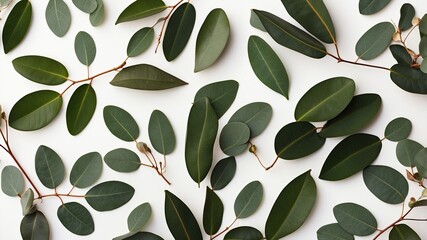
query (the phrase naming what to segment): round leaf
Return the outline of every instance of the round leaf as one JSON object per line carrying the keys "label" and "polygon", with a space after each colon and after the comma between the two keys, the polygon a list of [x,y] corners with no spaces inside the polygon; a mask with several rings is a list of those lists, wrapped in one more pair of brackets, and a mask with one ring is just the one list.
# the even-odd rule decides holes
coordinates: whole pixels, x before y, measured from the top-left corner
{"label": "round leaf", "polygon": [[86,193],[85,198],[86,200],[92,208],[98,211],[108,211],[113,210],[122,206],[128,202],[133,196],[135,191],[133,187],[125,183],[117,181],[107,181],[109,182],[104,182],[97,185],[92,188]]}
{"label": "round leaf", "polygon": [[388,22],[382,22],[377,24],[371,28],[364,34],[362,36],[358,41],[356,45],[356,53],[359,58],[365,60],[370,60],[375,58],[381,54],[389,45],[395,32],[395,29],[392,23]]}
{"label": "round leaf", "polygon": [[334,224],[329,224],[322,227],[318,229],[317,234],[317,239],[320,240],[354,240],[354,236],[350,234],[340,227],[338,223],[332,223]]}
{"label": "round leaf", "polygon": [[263,198],[263,188],[262,184],[258,181],[253,181],[245,186],[240,192],[236,198],[234,205],[234,210],[236,218],[243,219],[241,218],[246,218],[250,216],[255,213],[255,212],[259,207]]}
{"label": "round leaf", "polygon": [[89,14],[95,11],[97,7],[97,1],[95,0],[72,0],[72,1],[77,8],[84,12]]}
{"label": "round leaf", "polygon": [[89,123],[95,111],[96,107],[97,100],[95,91],[90,84],[84,84],[77,88],[71,97],[69,101],[66,113],[67,126],[68,130],[71,135],[76,135],[80,133]]}
{"label": "round leaf", "polygon": [[49,27],[54,34],[59,37],[63,37],[67,32],[68,31],[71,24],[71,14],[69,9],[66,3],[62,0],[49,0],[48,5],[47,4],[45,15],[47,23]]}
{"label": "round leaf", "polygon": [[71,171],[70,176],[70,181],[73,186],[79,188],[85,188],[90,186],[94,184],[98,180],[101,175],[102,171],[102,156],[97,152],[92,152],[84,155],[79,158],[75,163]]}
{"label": "round leaf", "polygon": [[154,29],[150,27],[144,27],[136,32],[131,38],[128,44],[127,49],[127,53],[128,57],[135,57],[141,54],[147,50],[150,46],[152,43],[154,39]]}
{"label": "round leaf", "polygon": [[395,225],[390,232],[389,236],[389,240],[421,240],[421,239],[417,233],[415,231],[405,224],[397,224],[399,225]]}
{"label": "round leaf", "polygon": [[57,61],[46,57],[32,55],[34,56],[24,56],[16,58],[12,62],[14,67],[17,72],[26,78],[32,81],[43,84],[48,85],[58,85],[64,83],[68,78],[68,72],[64,65]]}
{"label": "round leaf", "polygon": [[220,136],[219,144],[222,151],[226,154],[230,156],[235,156],[240,154],[244,152],[248,147],[248,143],[250,136],[250,131],[249,127],[245,123],[237,122],[232,122],[226,124],[222,130]]}
{"label": "round leaf", "polygon": [[388,140],[392,141],[396,141],[396,142],[407,138],[409,135],[412,129],[412,125],[411,121],[405,118],[401,117],[400,117],[391,121],[387,126],[385,130],[385,136]]}
{"label": "round leaf", "polygon": [[393,65],[390,71],[390,76],[392,80],[397,86],[406,91],[413,93],[423,94],[427,94],[427,74],[418,69],[413,68],[405,64],[406,65],[399,64],[395,64],[397,65]]}
{"label": "round leaf", "polygon": [[32,6],[30,0],[21,0],[16,3],[9,14],[4,24],[2,35],[2,39],[4,51],[6,54],[12,50],[16,47],[22,42],[26,35],[30,26],[32,17]]}
{"label": "round leaf", "polygon": [[142,231],[144,227],[149,220],[152,212],[151,207],[149,203],[143,203],[137,207],[132,211],[128,217],[127,222],[129,231],[132,232],[137,232]]}
{"label": "round leaf", "polygon": [[29,214],[32,213],[32,210],[35,210],[35,206],[33,206],[34,198],[34,194],[33,190],[29,188],[22,194],[20,202],[21,202],[22,212],[22,213],[24,216]]}
{"label": "round leaf", "polygon": [[371,15],[378,12],[390,3],[390,0],[359,0],[359,12],[364,15]]}
{"label": "round leaf", "polygon": [[206,189],[206,194],[204,207],[203,214],[203,224],[205,232],[209,235],[212,236],[218,232],[221,226],[223,217],[224,209],[223,203],[216,193],[208,187]]}
{"label": "round leaf", "polygon": [[412,61],[413,61],[411,56],[405,48],[405,47],[402,46],[397,44],[392,44],[394,45],[390,45],[389,49],[393,56],[399,64],[410,66],[412,65]]}
{"label": "round leaf", "polygon": [[346,231],[351,234],[359,236],[367,236],[377,231],[377,222],[375,218],[369,210],[359,205],[352,203],[343,203],[334,207],[333,212],[336,219],[339,225]]}
{"label": "round leaf", "polygon": [[103,115],[104,117],[104,121],[107,127],[113,135],[122,140],[129,142],[136,141],[139,135],[139,128],[135,120],[128,112],[121,108],[114,106],[111,105],[104,107]]}
{"label": "round leaf", "polygon": [[412,26],[412,19],[414,18],[415,14],[415,9],[411,4],[407,3],[406,3],[404,4],[403,4],[400,10],[400,17],[398,25],[401,31],[405,31],[410,29]]}
{"label": "round leaf", "polygon": [[23,176],[20,170],[17,168],[13,166],[7,166],[3,168],[1,175],[1,187],[3,192],[7,195],[13,197],[15,197],[19,195],[24,191],[25,185],[25,181]]}
{"label": "round leaf", "polygon": [[95,11],[91,13],[89,17],[91,25],[95,27],[99,26],[100,25],[104,22],[105,14],[105,9],[104,5],[103,0],[96,0],[97,2],[97,7]]}
{"label": "round leaf", "polygon": [[[96,47],[95,43],[93,39],[87,32],[81,31],[76,35],[74,44],[75,50],[76,55],[78,59],[82,64],[87,66],[91,65],[95,58],[96,54]],[[96,4],[96,0],[90,0],[90,1],[94,1]],[[90,2],[86,0],[85,0],[85,1]]]}
{"label": "round leaf", "polygon": [[401,164],[407,167],[413,167],[415,166],[414,161],[415,157],[418,152],[424,148],[421,144],[415,141],[409,139],[406,139],[399,141],[396,147],[396,154],[398,159]]}
{"label": "round leaf", "polygon": [[246,105],[242,107],[233,114],[230,119],[228,123],[234,122],[238,122],[245,123],[250,129],[250,138],[253,138],[261,134],[265,129],[270,121],[272,117],[272,107],[268,103],[262,102],[254,102]]}
{"label": "round leaf", "polygon": [[132,172],[138,170],[141,165],[141,161],[138,155],[134,152],[130,150],[122,148],[118,148],[107,153],[104,158],[106,164],[112,169],[119,172]]}
{"label": "round leaf", "polygon": [[120,15],[115,23],[116,25],[123,22],[131,21],[147,17],[161,12],[168,8],[162,0],[158,0],[142,1],[138,0],[136,1],[135,1],[126,8]]}
{"label": "round leaf", "polygon": [[213,190],[220,190],[227,186],[231,181],[234,178],[236,170],[236,159],[233,157],[227,157],[227,158],[220,160],[215,166],[212,172],[210,182],[211,180],[211,185]]}
{"label": "round leaf", "polygon": [[42,212],[38,211],[35,212],[29,215],[24,216],[24,217],[21,222],[20,226],[20,230],[22,238],[23,239],[37,239],[44,240],[49,239],[50,234],[49,233],[49,225],[47,220]]}
{"label": "round leaf", "polygon": [[47,146],[41,145],[37,150],[35,157],[35,166],[37,175],[43,185],[50,189],[54,189],[61,184],[64,178],[65,174],[65,169],[64,164],[62,160],[58,154],[53,150]]}
{"label": "round leaf", "polygon": [[164,155],[172,153],[175,148],[176,143],[174,131],[170,122],[166,115],[162,112],[158,110],[154,110],[150,117],[148,128],[148,132],[150,141],[156,151]]}
{"label": "round leaf", "polygon": [[60,206],[57,211],[58,218],[65,227],[71,232],[77,235],[85,236],[90,234],[94,232],[95,228],[94,224],[93,219],[89,211],[82,205],[76,202],[70,202]]}
{"label": "round leaf", "polygon": [[252,227],[248,227],[242,226],[243,227],[238,227],[231,230],[224,236],[224,240],[259,240],[263,239],[263,237],[262,233],[258,230]]}

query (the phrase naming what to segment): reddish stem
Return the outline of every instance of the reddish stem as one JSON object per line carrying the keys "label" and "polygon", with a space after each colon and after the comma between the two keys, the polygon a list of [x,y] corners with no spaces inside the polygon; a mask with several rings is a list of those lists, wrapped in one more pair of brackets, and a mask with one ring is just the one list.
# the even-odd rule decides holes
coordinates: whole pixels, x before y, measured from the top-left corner
{"label": "reddish stem", "polygon": [[156,49],[155,48],[155,53],[157,53],[158,48],[161,42],[161,40],[166,24],[167,20],[169,19],[173,12],[179,4],[183,2],[185,0],[180,0],[179,2],[172,6],[169,6],[171,9],[167,15],[161,20],[163,21],[162,25],[157,42]]}
{"label": "reddish stem", "polygon": [[410,208],[407,212],[391,224],[385,228],[381,230],[380,231],[373,239],[374,240],[378,239],[382,234],[388,230],[393,227],[400,222],[404,220],[405,220],[405,218],[413,209],[414,208]]}
{"label": "reddish stem", "polygon": [[218,237],[229,230],[235,223],[236,222],[238,218],[234,218],[236,219],[228,226],[223,230],[215,235],[213,236],[211,236],[210,240],[212,240]]}

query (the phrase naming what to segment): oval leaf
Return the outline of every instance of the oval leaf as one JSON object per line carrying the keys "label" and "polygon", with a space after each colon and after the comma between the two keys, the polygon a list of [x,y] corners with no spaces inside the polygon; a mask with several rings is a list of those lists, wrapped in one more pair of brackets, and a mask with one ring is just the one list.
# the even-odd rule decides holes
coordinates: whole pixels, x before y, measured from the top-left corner
{"label": "oval leaf", "polygon": [[405,224],[397,224],[399,225],[395,225],[390,232],[389,236],[389,240],[421,240],[421,239],[417,233],[415,231]]}
{"label": "oval leaf", "polygon": [[115,23],[116,25],[123,22],[131,21],[147,17],[161,12],[168,8],[162,0],[157,0],[143,1],[137,0],[128,6],[120,15]]}
{"label": "oval leaf", "polygon": [[97,7],[95,11],[91,13],[89,17],[91,25],[95,27],[99,26],[100,25],[104,22],[105,16],[105,9],[104,5],[103,0],[96,0],[97,2]]}
{"label": "oval leaf", "polygon": [[224,208],[222,201],[214,191],[208,187],[206,189],[206,194],[204,207],[203,214],[203,224],[205,232],[209,235],[212,236],[218,232],[221,226],[223,218]]}
{"label": "oval leaf", "polygon": [[364,15],[371,15],[378,12],[390,3],[390,0],[359,0],[359,12]]}
{"label": "oval leaf", "polygon": [[261,134],[265,129],[269,123],[272,117],[272,107],[268,103],[262,102],[254,102],[246,105],[242,107],[233,114],[230,119],[228,123],[234,122],[238,122],[245,123],[250,129],[250,138],[253,138]]}
{"label": "oval leaf", "polygon": [[136,233],[129,233],[119,237],[114,238],[113,240],[163,240],[163,238],[155,234],[148,232],[138,232]]}
{"label": "oval leaf", "polygon": [[404,65],[411,66],[413,60],[411,56],[405,48],[406,47],[404,47],[400,45],[394,44],[389,46],[390,51],[395,59],[398,63]]}
{"label": "oval leaf", "polygon": [[382,22],[377,24],[371,28],[364,34],[362,36],[358,41],[356,45],[356,53],[359,58],[365,60],[370,60],[375,58],[381,54],[389,45],[395,32],[395,29],[392,23],[388,22]]}
{"label": "oval leaf", "polygon": [[72,1],[77,8],[84,12],[89,14],[95,11],[97,7],[97,1],[95,0],[72,0]]}
{"label": "oval leaf", "polygon": [[396,141],[396,142],[407,138],[409,135],[412,129],[412,125],[411,121],[405,118],[401,117],[400,117],[391,121],[386,127],[385,132],[385,136],[388,140],[392,141]]}
{"label": "oval leaf", "polygon": [[66,114],[67,126],[68,130],[71,135],[76,135],[80,133],[89,123],[95,111],[96,107],[97,100],[95,91],[90,84],[85,84],[78,87],[73,94],[70,99],[67,109]]}
{"label": "oval leaf", "polygon": [[424,148],[421,144],[415,141],[409,139],[406,139],[399,141],[396,147],[396,152],[397,158],[401,164],[407,167],[413,167],[415,166],[414,161],[415,157],[418,152]]}
{"label": "oval leaf", "polygon": [[62,0],[49,0],[48,5],[47,4],[45,15],[47,23],[49,27],[54,34],[59,37],[63,37],[67,32],[68,31],[71,24],[71,14],[69,9],[66,3]]}
{"label": "oval leaf", "polygon": [[377,231],[377,222],[375,218],[369,210],[359,205],[352,203],[343,203],[334,207],[333,212],[336,219],[339,225],[346,231],[351,234],[359,236],[367,236]]}
{"label": "oval leaf", "polygon": [[127,222],[129,231],[132,232],[137,232],[142,231],[144,227],[149,220],[151,216],[152,212],[151,207],[149,203],[143,203],[137,207],[132,211],[128,217]]}
{"label": "oval leaf", "polygon": [[104,107],[103,115],[104,117],[104,121],[107,127],[113,135],[122,140],[129,142],[136,141],[139,135],[139,128],[135,120],[128,112],[121,108],[114,106],[111,105]]}
{"label": "oval leaf", "polygon": [[87,66],[91,65],[95,58],[96,54],[96,47],[95,43],[93,39],[87,32],[81,31],[76,35],[74,44],[75,50],[76,55],[78,59],[82,64]]}
{"label": "oval leaf", "polygon": [[318,229],[317,234],[317,239],[320,240],[354,240],[354,236],[350,234],[340,227],[338,223],[332,223],[334,224],[329,224],[322,227]]}
{"label": "oval leaf", "polygon": [[39,211],[37,211],[29,215],[24,216],[24,217],[21,222],[20,226],[20,230],[22,238],[23,239],[27,240],[28,239],[36,239],[45,240],[50,239],[49,229],[49,225],[47,220],[43,213]]}
{"label": "oval leaf", "polygon": [[86,200],[92,208],[98,211],[108,211],[113,210],[122,206],[128,202],[133,196],[135,191],[133,187],[125,183],[117,181],[107,181],[109,182],[104,182],[97,185],[92,188],[86,193],[85,198]]}
{"label": "oval leaf", "polygon": [[118,148],[107,153],[104,158],[106,164],[112,169],[119,172],[132,172],[138,170],[141,165],[141,161],[138,155],[134,152],[130,150],[122,148]]}
{"label": "oval leaf", "polygon": [[231,181],[234,177],[236,172],[236,159],[233,157],[227,157],[227,158],[220,160],[215,166],[212,172],[210,182],[211,180],[211,185],[213,190],[220,190],[227,186]]}
{"label": "oval leaf", "polygon": [[172,153],[175,148],[176,143],[174,131],[170,122],[166,115],[162,112],[158,110],[154,110],[150,117],[148,128],[148,132],[151,143],[156,151],[164,155]]}
{"label": "oval leaf", "polygon": [[30,0],[21,0],[15,4],[8,16],[4,25],[2,35],[2,39],[4,51],[6,54],[16,47],[22,42],[26,35],[29,29],[31,23],[32,15],[32,6]]}
{"label": "oval leaf", "polygon": [[416,154],[414,159],[414,163],[421,178],[427,178],[427,148],[423,148]]}
{"label": "oval leaf", "polygon": [[102,156],[97,152],[92,152],[84,155],[79,158],[74,164],[70,173],[70,182],[74,187],[81,188],[85,188],[90,186],[94,184],[98,180],[101,175],[102,171]]}
{"label": "oval leaf", "polygon": [[89,211],[82,205],[76,202],[70,202],[60,206],[57,211],[57,215],[62,224],[71,232],[77,235],[85,236],[93,233],[95,228],[94,224],[93,219]]}
{"label": "oval leaf", "polygon": [[236,198],[234,205],[234,210],[236,218],[240,219],[248,217],[255,213],[255,212],[259,207],[263,198],[263,193],[264,193],[262,184],[258,181],[253,181],[245,186],[240,192]]}
{"label": "oval leaf", "polygon": [[413,93],[423,94],[427,94],[427,74],[422,72],[420,69],[416,69],[409,66],[400,64],[397,64],[392,66],[390,70],[390,76],[392,80],[397,86],[406,91]]}
{"label": "oval leaf", "polygon": [[403,4],[400,10],[400,17],[398,25],[401,31],[405,31],[410,29],[412,26],[412,20],[415,16],[415,9],[411,4],[407,3]]}
{"label": "oval leaf", "polygon": [[250,130],[248,126],[244,123],[238,122],[232,122],[226,124],[222,130],[220,136],[219,144],[222,151],[226,154],[230,156],[235,156],[240,154],[244,152],[249,146],[248,142],[250,137]]}
{"label": "oval leaf", "polygon": [[24,216],[29,214],[32,213],[32,210],[35,210],[35,206],[33,205],[34,199],[34,193],[32,189],[30,188],[29,188],[22,194],[21,198],[20,202],[21,202],[22,213]]}
{"label": "oval leaf", "polygon": [[63,83],[67,81],[68,77],[68,72],[64,65],[57,61],[56,60],[41,56],[23,56],[17,58],[12,61],[14,67],[17,72],[26,78],[32,81],[43,84],[48,85],[58,85]]}
{"label": "oval leaf", "polygon": [[50,189],[54,189],[61,184],[64,178],[65,174],[65,169],[64,164],[62,160],[58,154],[53,150],[47,146],[41,145],[37,150],[35,157],[35,166],[37,175],[43,185]]}
{"label": "oval leaf", "polygon": [[147,50],[150,46],[154,39],[154,29],[150,27],[144,27],[135,33],[131,38],[128,44],[127,49],[127,53],[128,57],[135,57],[141,54]]}
{"label": "oval leaf", "polygon": [[3,168],[1,175],[1,187],[3,192],[7,195],[13,197],[19,196],[24,190],[25,186],[25,181],[23,175],[19,169],[13,166],[7,166]]}
{"label": "oval leaf", "polygon": [[252,227],[248,227],[242,226],[243,227],[238,227],[231,230],[224,236],[224,240],[259,240],[263,239],[263,237],[262,233],[258,230]]}

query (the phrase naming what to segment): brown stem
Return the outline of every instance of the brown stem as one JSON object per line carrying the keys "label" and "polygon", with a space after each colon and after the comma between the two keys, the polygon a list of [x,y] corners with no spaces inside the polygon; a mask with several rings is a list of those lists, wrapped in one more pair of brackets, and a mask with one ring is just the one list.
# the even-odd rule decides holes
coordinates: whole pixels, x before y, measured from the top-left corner
{"label": "brown stem", "polygon": [[41,199],[49,197],[59,197],[57,198],[66,197],[83,198],[86,196],[84,195],[77,195],[67,194],[55,193],[53,194],[41,195],[34,199]]}
{"label": "brown stem", "polygon": [[362,66],[367,67],[379,69],[390,71],[390,69],[389,68],[375,65],[368,64],[352,61],[346,60],[338,56],[336,56],[330,53],[327,53],[327,55],[337,60],[338,63],[342,63],[341,62],[350,64]]}
{"label": "brown stem", "polygon": [[279,158],[279,156],[277,156],[273,163],[272,162],[272,166],[271,164],[270,166],[266,168],[266,172],[267,171],[273,167],[277,162]]}
{"label": "brown stem", "polygon": [[400,222],[405,220],[405,218],[413,209],[414,208],[410,208],[405,214],[400,217],[395,221],[393,223],[389,225],[385,228],[381,230],[380,231],[373,239],[374,240],[378,239],[382,234],[388,230],[393,227]]}
{"label": "brown stem", "polygon": [[212,240],[218,237],[227,231],[234,225],[238,218],[235,218],[233,222],[223,230],[210,238]]}
{"label": "brown stem", "polygon": [[173,12],[179,4],[183,2],[185,0],[180,0],[179,2],[172,6],[170,6],[168,7],[172,9],[169,12],[162,20],[163,21],[161,29],[157,40],[157,44],[155,49],[155,53],[157,53],[158,48],[161,42],[161,40],[166,24],[167,20],[169,19]]}

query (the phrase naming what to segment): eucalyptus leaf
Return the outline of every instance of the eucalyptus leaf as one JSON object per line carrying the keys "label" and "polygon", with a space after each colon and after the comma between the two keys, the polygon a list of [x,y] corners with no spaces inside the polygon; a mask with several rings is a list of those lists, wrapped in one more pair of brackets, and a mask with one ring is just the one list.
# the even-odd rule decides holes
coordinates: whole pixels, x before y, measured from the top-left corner
{"label": "eucalyptus leaf", "polygon": [[410,66],[412,65],[412,58],[411,56],[405,48],[405,47],[402,46],[397,44],[394,44],[389,46],[390,51],[398,63],[403,65]]}
{"label": "eucalyptus leaf", "polygon": [[159,13],[168,8],[162,0],[154,0],[146,1],[136,0],[125,9],[120,15],[117,20],[115,24],[123,23],[124,22],[136,20],[151,16],[155,14]]}
{"label": "eucalyptus leaf", "polygon": [[153,42],[155,33],[154,34],[154,29],[151,27],[144,27],[136,32],[131,38],[128,44],[127,49],[127,53],[128,57],[135,57],[141,54],[147,50]]}
{"label": "eucalyptus leaf", "polygon": [[[427,36],[423,36],[421,39],[421,40],[419,44],[419,53],[423,58],[427,58]],[[425,72],[422,68],[420,69],[424,72]]]}
{"label": "eucalyptus leaf", "polygon": [[150,141],[156,151],[164,155],[172,153],[175,148],[176,143],[174,131],[170,122],[166,115],[162,112],[158,110],[154,110],[150,117],[148,128],[148,132]]}
{"label": "eucalyptus leaf", "polygon": [[7,166],[3,168],[1,175],[1,188],[3,192],[4,193],[9,196],[14,197],[18,196],[24,191],[25,185],[25,181],[23,175],[20,170],[16,167],[12,166]]}
{"label": "eucalyptus leaf", "polygon": [[415,155],[414,162],[417,169],[419,175],[423,178],[427,178],[427,148],[423,148]]}
{"label": "eucalyptus leaf", "polygon": [[4,24],[2,35],[3,49],[6,54],[12,50],[16,47],[22,42],[26,35],[28,31],[31,24],[32,14],[32,6],[30,0],[19,0],[12,9],[7,18]]}
{"label": "eucalyptus leaf", "polygon": [[64,178],[65,174],[65,169],[64,164],[62,160],[58,154],[53,150],[46,146],[42,145],[36,150],[35,161],[35,165],[36,173],[38,177],[44,186],[50,189],[54,189],[59,186],[62,182]]}
{"label": "eucalyptus leaf", "polygon": [[248,217],[255,213],[255,212],[259,207],[263,198],[264,193],[262,184],[258,181],[253,181],[246,185],[239,193],[234,203],[234,210],[236,218],[240,219]]}
{"label": "eucalyptus leaf", "polygon": [[163,238],[155,234],[148,232],[138,232],[136,233],[129,233],[119,237],[114,238],[113,240],[163,240]]}
{"label": "eucalyptus leaf", "polygon": [[84,84],[79,86],[72,95],[69,101],[66,113],[67,127],[68,130],[71,135],[76,135],[80,133],[89,123],[92,118],[96,108],[97,100],[95,91],[91,84]]}
{"label": "eucalyptus leaf", "polygon": [[224,206],[221,200],[218,196],[213,190],[208,187],[206,189],[206,194],[204,207],[203,214],[203,224],[205,232],[209,235],[212,236],[218,232],[220,228],[222,223],[224,210]]}
{"label": "eucalyptus leaf", "polygon": [[242,227],[238,227],[231,230],[225,235],[223,240],[261,240],[264,238],[263,237],[262,233],[258,230],[252,227],[240,226]]}
{"label": "eucalyptus leaf", "polygon": [[91,13],[90,14],[89,19],[92,26],[96,27],[100,25],[104,22],[105,16],[105,9],[104,5],[103,0],[96,0],[97,2],[97,7],[95,11]]}
{"label": "eucalyptus leaf", "polygon": [[388,140],[392,141],[396,141],[396,142],[407,138],[409,135],[412,129],[412,125],[411,121],[405,118],[401,117],[400,117],[391,121],[386,127],[385,132],[385,136]]}
{"label": "eucalyptus leaf", "polygon": [[89,205],[94,209],[98,211],[108,211],[113,210],[122,206],[128,202],[133,196],[135,191],[133,187],[125,183],[117,181],[108,181],[99,184],[90,189],[86,194],[85,198]]}
{"label": "eucalyptus leaf", "polygon": [[90,152],[80,157],[74,164],[70,173],[70,182],[74,187],[81,188],[85,188],[90,186],[94,184],[98,180],[101,175],[103,166],[102,163],[102,156],[97,152]]}
{"label": "eucalyptus leaf", "polygon": [[136,141],[139,135],[139,128],[135,120],[128,112],[121,108],[114,106],[111,105],[104,107],[103,115],[104,117],[104,121],[107,127],[113,135],[122,140],[129,142]]}
{"label": "eucalyptus leaf", "polygon": [[248,142],[250,138],[250,131],[249,127],[245,123],[237,122],[232,122],[226,124],[222,130],[220,136],[219,144],[222,151],[226,154],[230,156],[236,156],[244,152],[249,146]]}
{"label": "eucalyptus leaf", "polygon": [[28,79],[35,82],[47,85],[58,85],[63,83],[67,81],[68,77],[68,72],[64,65],[57,61],[46,57],[33,55],[19,57],[13,60],[12,63],[16,71],[23,76]]}
{"label": "eucalyptus leaf", "polygon": [[419,27],[420,36],[422,37],[427,35],[427,14],[423,14],[425,15],[422,17],[418,27]]}
{"label": "eucalyptus leaf", "polygon": [[389,4],[391,0],[359,0],[359,12],[364,15],[371,15],[377,13]]}
{"label": "eucalyptus leaf", "polygon": [[233,157],[228,157],[221,160],[217,163],[212,171],[211,177],[210,179],[211,185],[213,190],[217,191],[222,189],[228,185],[234,177],[236,172],[236,159]]}
{"label": "eucalyptus leaf", "polygon": [[415,9],[411,4],[407,3],[403,4],[400,10],[400,17],[398,25],[401,31],[405,31],[410,29],[412,26],[412,21],[415,16]]}
{"label": "eucalyptus leaf", "polygon": [[58,218],[65,227],[71,232],[77,235],[85,236],[90,234],[94,232],[95,228],[93,219],[89,211],[82,205],[76,202],[70,202],[62,205],[58,208],[57,213]]}
{"label": "eucalyptus leaf", "polygon": [[151,217],[152,211],[151,207],[149,203],[143,203],[137,207],[133,210],[132,211],[128,217],[127,222],[129,231],[132,232],[138,232],[142,231],[144,227],[147,223]]}
{"label": "eucalyptus leaf", "polygon": [[392,23],[388,22],[382,22],[377,24],[371,28],[365,33],[362,36],[358,41],[356,45],[356,53],[359,58],[365,60],[370,60],[375,58],[381,54],[389,45],[392,40],[393,34],[395,33],[395,29]]}
{"label": "eucalyptus leaf", "polygon": [[354,240],[354,236],[350,234],[343,229],[342,229],[338,223],[334,223],[323,226],[317,230],[317,239],[320,240]]}
{"label": "eucalyptus leaf", "polygon": [[421,62],[420,69],[423,73],[427,73],[427,61],[424,60]]}
{"label": "eucalyptus leaf", "polygon": [[427,200],[418,200],[420,201],[416,201],[415,203],[411,203],[407,204],[411,207],[410,208],[422,207],[426,207],[427,205]]}
{"label": "eucalyptus leaf", "polygon": [[251,14],[250,21],[251,26],[264,32],[267,32],[265,28],[257,15],[253,10],[251,10]]}
{"label": "eucalyptus leaf", "polygon": [[419,69],[413,68],[407,65],[400,64],[396,64],[391,67],[390,72],[390,76],[392,80],[397,86],[406,91],[413,93],[423,94],[427,94],[427,74],[423,72]]}
{"label": "eucalyptus leaf", "polygon": [[76,35],[74,45],[76,55],[78,59],[83,65],[90,66],[93,62],[95,58],[96,54],[96,47],[95,43],[93,39],[87,32],[81,31]]}
{"label": "eucalyptus leaf", "polygon": [[24,217],[21,222],[20,226],[20,230],[22,239],[27,240],[45,240],[50,239],[50,231],[48,222],[46,218],[42,212],[38,211],[35,212],[29,215],[24,216]]}
{"label": "eucalyptus leaf", "polygon": [[138,170],[141,165],[141,161],[138,155],[134,152],[130,150],[123,148],[119,148],[111,151],[106,154],[104,158],[105,163],[112,169],[119,172],[132,172]]}
{"label": "eucalyptus leaf", "polygon": [[367,236],[377,231],[377,222],[375,218],[370,211],[363,207],[359,205],[352,203],[341,203],[343,204],[336,205],[333,210],[334,215],[337,220],[338,224],[346,231],[351,234],[359,236]]}
{"label": "eucalyptus leaf", "polygon": [[59,37],[63,37],[68,31],[71,24],[71,14],[69,9],[66,3],[62,0],[49,0],[45,13],[46,21],[50,29],[55,35]]}
{"label": "eucalyptus leaf", "polygon": [[82,11],[89,14],[95,11],[97,7],[97,1],[95,0],[72,0],[72,1],[77,8]]}
{"label": "eucalyptus leaf", "polygon": [[396,147],[396,154],[397,158],[401,164],[407,167],[413,167],[415,166],[414,161],[415,157],[418,152],[424,148],[421,144],[415,141],[409,139],[406,139],[399,141]]}
{"label": "eucalyptus leaf", "polygon": [[420,236],[412,229],[407,225],[405,224],[398,224],[393,227],[389,234],[389,240],[421,240]]}
{"label": "eucalyptus leaf", "polygon": [[32,189],[30,188],[29,188],[22,194],[21,198],[20,202],[21,202],[22,213],[24,216],[30,214],[35,207],[33,204],[34,200],[34,193]]}
{"label": "eucalyptus leaf", "polygon": [[234,122],[238,122],[245,123],[250,129],[250,138],[254,138],[262,133],[268,125],[272,117],[272,107],[268,103],[262,102],[254,102],[246,105],[237,110],[230,118],[229,123]]}

